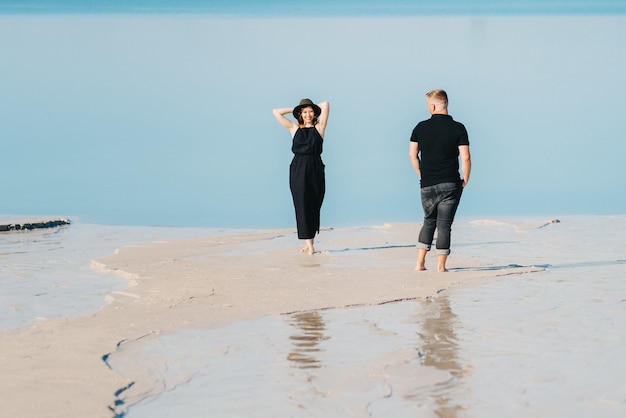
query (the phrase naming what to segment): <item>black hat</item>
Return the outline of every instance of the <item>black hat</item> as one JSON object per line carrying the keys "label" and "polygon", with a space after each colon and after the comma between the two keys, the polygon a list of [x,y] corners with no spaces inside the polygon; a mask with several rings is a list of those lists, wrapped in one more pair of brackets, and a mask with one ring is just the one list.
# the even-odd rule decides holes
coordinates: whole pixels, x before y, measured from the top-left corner
{"label": "black hat", "polygon": [[318,117],[321,113],[321,108],[317,105],[313,103],[310,99],[305,98],[300,101],[299,105],[294,108],[292,113],[295,118],[298,119],[300,115],[302,109],[309,106],[313,108],[315,117]]}

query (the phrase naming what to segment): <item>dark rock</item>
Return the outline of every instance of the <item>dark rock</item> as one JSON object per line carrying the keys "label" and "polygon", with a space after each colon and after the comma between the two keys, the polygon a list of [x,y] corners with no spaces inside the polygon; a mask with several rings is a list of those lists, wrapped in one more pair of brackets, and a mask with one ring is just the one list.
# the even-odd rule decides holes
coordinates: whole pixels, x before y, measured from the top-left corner
{"label": "dark rock", "polygon": [[71,224],[70,219],[61,218],[59,219],[28,221],[16,222],[4,224],[0,224],[0,232],[18,231],[25,230],[29,230],[45,228],[51,228],[58,227]]}

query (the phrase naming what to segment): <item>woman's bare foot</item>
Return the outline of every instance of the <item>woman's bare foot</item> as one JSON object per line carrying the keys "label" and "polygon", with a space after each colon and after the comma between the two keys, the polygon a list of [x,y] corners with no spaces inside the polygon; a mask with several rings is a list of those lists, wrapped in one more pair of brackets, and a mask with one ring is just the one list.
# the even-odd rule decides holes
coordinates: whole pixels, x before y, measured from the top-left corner
{"label": "woman's bare foot", "polygon": [[308,239],[306,240],[306,244],[301,250],[301,252],[305,254],[312,255],[314,254],[315,250],[314,251],[313,241],[312,239]]}
{"label": "woman's bare foot", "polygon": [[426,269],[424,264],[420,264],[418,263],[415,268],[415,271],[425,271]]}

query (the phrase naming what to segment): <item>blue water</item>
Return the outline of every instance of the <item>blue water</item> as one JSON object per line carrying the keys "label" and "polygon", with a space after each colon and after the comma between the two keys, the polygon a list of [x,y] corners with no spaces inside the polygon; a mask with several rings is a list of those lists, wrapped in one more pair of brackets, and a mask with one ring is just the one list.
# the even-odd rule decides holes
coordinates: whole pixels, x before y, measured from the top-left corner
{"label": "blue water", "polygon": [[[407,156],[411,129],[428,115],[423,94],[436,87],[449,92],[451,114],[468,128],[474,169],[459,213],[471,216],[547,216],[626,213],[626,200],[621,197],[622,155],[626,154],[624,106],[626,62],[626,16],[619,9],[625,2],[529,2],[467,3],[467,7],[479,5],[485,13],[410,13],[394,16],[363,13],[291,16],[255,15],[254,7],[267,2],[231,3],[252,13],[245,17],[206,13],[98,13],[98,5],[123,3],[88,2],[94,13],[0,13],[0,122],[5,159],[0,166],[4,197],[0,202],[0,213],[47,215],[52,213],[94,224],[248,228],[278,228],[294,226],[294,215],[288,183],[288,168],[291,158],[289,134],[273,119],[271,108],[296,105],[302,97],[330,101],[331,111],[324,146],[328,192],[321,212],[324,225],[355,226],[395,221],[412,222],[420,218],[418,181]],[[554,14],[513,12],[500,15],[485,10],[498,4],[556,7]],[[32,5],[56,4],[73,10],[79,3],[25,2]],[[283,10],[292,10],[286,3],[268,2]],[[570,176],[573,167],[585,167],[580,175]],[[390,9],[408,6],[408,2],[391,3]],[[569,7],[582,7],[582,13],[568,13]],[[168,6],[173,3],[124,3]],[[208,2],[228,8],[231,2]],[[326,6],[331,3],[297,3]],[[339,2],[337,8],[354,4]]]}
{"label": "blue water", "polygon": [[0,4],[0,12],[9,13],[189,13],[207,13],[231,16],[351,16],[386,16],[472,14],[491,15],[514,14],[613,14],[626,12],[626,6],[622,1],[616,0],[594,1],[590,0],[573,2],[565,0],[553,1],[530,0],[524,1],[476,1],[452,0],[441,3],[424,0],[394,0],[390,1],[370,0],[352,1],[318,0],[310,3],[304,2],[295,3],[284,0],[276,0],[261,2],[250,0],[213,1],[191,0],[168,1],[164,0],[112,0],[105,2],[86,2],[78,0],[28,0],[26,1],[5,1]]}

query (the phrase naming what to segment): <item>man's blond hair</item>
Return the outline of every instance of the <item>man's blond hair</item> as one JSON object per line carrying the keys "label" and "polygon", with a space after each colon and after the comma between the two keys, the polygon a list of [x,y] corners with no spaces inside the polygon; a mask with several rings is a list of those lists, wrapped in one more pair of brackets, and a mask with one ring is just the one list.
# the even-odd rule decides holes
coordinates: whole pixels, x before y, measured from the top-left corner
{"label": "man's blond hair", "polygon": [[430,90],[426,95],[428,101],[436,104],[438,108],[442,108],[447,109],[448,105],[448,98],[447,94],[444,90],[440,89]]}

